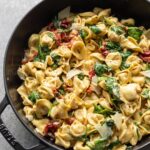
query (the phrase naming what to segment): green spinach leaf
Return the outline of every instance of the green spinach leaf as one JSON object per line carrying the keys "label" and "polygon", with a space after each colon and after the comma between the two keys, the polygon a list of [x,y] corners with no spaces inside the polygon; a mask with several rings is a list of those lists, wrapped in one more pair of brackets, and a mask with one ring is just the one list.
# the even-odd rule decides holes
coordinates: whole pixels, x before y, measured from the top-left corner
{"label": "green spinach leaf", "polygon": [[116,146],[122,143],[118,140],[117,140],[111,143],[110,144],[107,148],[109,149],[107,150],[111,150]]}
{"label": "green spinach leaf", "polygon": [[106,86],[109,93],[113,95],[114,98],[119,99],[120,99],[119,87],[117,82],[115,78],[111,77],[108,77],[106,81],[105,79]]}
{"label": "green spinach leaf", "polygon": [[37,99],[41,98],[40,97],[39,93],[35,91],[33,91],[33,93],[32,91],[28,97],[33,103],[35,103]]}
{"label": "green spinach leaf", "polygon": [[107,140],[105,139],[100,139],[95,141],[93,146],[90,146],[91,150],[106,150],[106,148]]}
{"label": "green spinach leaf", "polygon": [[102,31],[98,28],[98,27],[93,25],[93,26],[90,27],[90,29],[91,29],[93,33],[98,34]]}
{"label": "green spinach leaf", "polygon": [[88,33],[84,30],[82,30],[84,29],[80,30],[80,35],[82,39],[85,39],[87,37]]}
{"label": "green spinach leaf", "polygon": [[113,128],[115,124],[114,125],[114,120],[110,119],[109,120],[105,120],[107,121],[105,122],[107,126]]}
{"label": "green spinach leaf", "polygon": [[142,36],[143,31],[141,30],[137,27],[128,27],[128,31],[126,32],[128,32],[128,36],[130,36],[137,40],[140,40],[141,34]]}
{"label": "green spinach leaf", "polygon": [[124,27],[118,26],[114,26],[110,28],[112,29],[111,30],[115,32],[116,34],[120,35],[125,33],[124,29],[122,28]]}
{"label": "green spinach leaf", "polygon": [[52,65],[53,68],[55,69],[59,67],[60,65],[61,56],[57,55],[59,54],[53,53],[52,52],[51,57],[54,63]]}
{"label": "green spinach leaf", "polygon": [[46,46],[43,47],[39,46],[38,49],[38,54],[34,59],[34,61],[41,61],[41,62],[45,61],[47,55],[49,55],[51,50]]}
{"label": "green spinach leaf", "polygon": [[77,75],[80,80],[83,80],[85,76],[83,73],[81,73]]}
{"label": "green spinach leaf", "polygon": [[133,53],[130,51],[125,51],[127,52],[122,52],[121,54],[122,58],[122,62],[120,68],[122,70],[126,69],[130,67],[130,65],[126,64],[126,59]]}
{"label": "green spinach leaf", "polygon": [[150,99],[150,89],[144,89],[141,94],[142,97],[146,99]]}
{"label": "green spinach leaf", "polygon": [[121,52],[122,50],[122,49],[119,43],[111,41],[108,41],[106,45],[106,49],[110,51],[111,52],[117,52],[115,51]]}
{"label": "green spinach leaf", "polygon": [[110,68],[107,67],[107,65],[98,63],[96,63],[94,67],[94,70],[97,76],[100,76],[104,74],[105,73],[110,71]]}
{"label": "green spinach leaf", "polygon": [[116,113],[112,110],[105,108],[100,105],[95,105],[94,108],[94,113],[102,114],[103,115],[107,117],[108,116],[115,114]]}

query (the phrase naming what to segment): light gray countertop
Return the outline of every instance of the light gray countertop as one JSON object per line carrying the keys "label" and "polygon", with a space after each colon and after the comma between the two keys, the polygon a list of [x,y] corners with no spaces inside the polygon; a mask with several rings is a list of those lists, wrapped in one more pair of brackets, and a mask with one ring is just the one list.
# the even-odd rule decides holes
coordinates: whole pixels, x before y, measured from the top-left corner
{"label": "light gray countertop", "polygon": [[[0,54],[0,88],[0,101],[2,100],[5,94],[3,79],[3,63],[4,55],[7,43],[15,27],[23,16],[33,7],[38,3],[42,1],[43,0],[0,0]],[[38,142],[24,127],[19,121],[12,110],[10,106],[8,106],[2,115],[2,119],[3,119],[5,123],[12,133],[20,143],[26,147],[29,147],[34,145]],[[2,136],[0,133],[0,150],[13,150],[13,149]]]}

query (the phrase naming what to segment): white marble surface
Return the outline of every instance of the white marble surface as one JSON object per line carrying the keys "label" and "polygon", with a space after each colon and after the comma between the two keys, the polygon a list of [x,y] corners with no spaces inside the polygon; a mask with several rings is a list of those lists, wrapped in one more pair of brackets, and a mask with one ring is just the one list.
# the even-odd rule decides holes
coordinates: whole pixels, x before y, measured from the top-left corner
{"label": "white marble surface", "polygon": [[[6,47],[8,41],[15,27],[23,16],[33,7],[41,1],[43,0],[0,0],[0,101],[2,100],[5,94],[4,88],[3,77],[3,60]],[[8,106],[2,115],[2,117],[7,126],[10,130],[12,133],[20,143],[26,147],[29,147],[34,145],[38,142],[23,126],[18,120],[12,110],[10,106]],[[0,133],[0,150],[13,150],[11,147],[7,142],[2,136]]]}

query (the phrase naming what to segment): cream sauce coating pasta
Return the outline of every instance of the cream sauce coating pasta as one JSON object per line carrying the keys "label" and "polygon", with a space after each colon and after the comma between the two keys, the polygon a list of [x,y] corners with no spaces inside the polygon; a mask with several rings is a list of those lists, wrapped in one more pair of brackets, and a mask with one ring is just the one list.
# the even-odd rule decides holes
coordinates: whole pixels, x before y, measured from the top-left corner
{"label": "cream sauce coating pasta", "polygon": [[109,149],[116,150],[127,150],[129,145],[134,146],[141,140],[143,136],[150,134],[150,41],[148,31],[143,27],[139,27],[135,26],[135,20],[131,18],[127,19],[121,20],[111,15],[111,9],[104,9],[96,7],[91,11],[79,13],[73,13],[67,14],[68,18],[60,18],[56,17],[45,27],[38,33],[32,34],[28,41],[28,47],[22,62],[17,72],[19,77],[23,82],[17,90],[24,106],[23,110],[27,119],[32,123],[36,131],[43,136],[50,136],[54,138],[56,144],[67,149],[70,148],[76,150],[105,150]]}

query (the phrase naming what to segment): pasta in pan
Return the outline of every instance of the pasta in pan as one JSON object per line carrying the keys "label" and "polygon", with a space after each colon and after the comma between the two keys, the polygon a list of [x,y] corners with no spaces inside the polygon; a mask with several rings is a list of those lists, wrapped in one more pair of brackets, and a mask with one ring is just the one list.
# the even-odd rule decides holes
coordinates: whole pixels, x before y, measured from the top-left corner
{"label": "pasta in pan", "polygon": [[[23,110],[27,119],[35,126],[37,132],[44,136],[50,136],[54,138],[56,144],[67,149],[72,148],[75,150],[129,150],[141,140],[143,136],[150,134],[150,45],[150,40],[144,27],[136,27],[135,22],[132,18],[121,20],[110,15],[112,9],[104,9],[95,7],[92,11],[76,14],[70,13],[63,17],[60,13],[51,21],[49,25],[45,27],[37,34],[32,34],[29,39],[28,44],[28,48],[22,61],[22,65],[18,68],[18,75],[23,82],[17,90],[23,101],[24,108]],[[70,9],[66,8],[65,12]]]}

